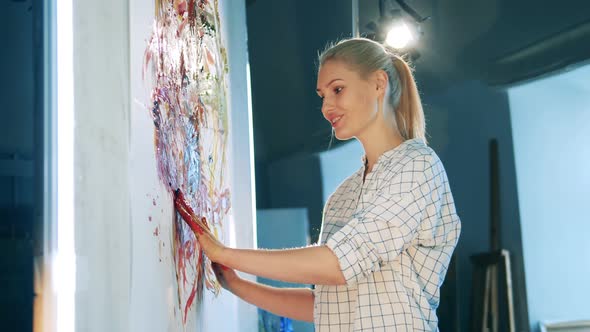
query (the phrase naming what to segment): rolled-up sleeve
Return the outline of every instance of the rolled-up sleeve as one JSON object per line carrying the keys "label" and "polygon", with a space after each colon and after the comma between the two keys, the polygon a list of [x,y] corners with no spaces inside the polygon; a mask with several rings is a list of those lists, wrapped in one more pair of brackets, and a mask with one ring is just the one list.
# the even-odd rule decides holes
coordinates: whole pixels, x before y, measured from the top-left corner
{"label": "rolled-up sleeve", "polygon": [[426,169],[422,166],[417,169],[415,164],[406,166],[395,178],[404,178],[403,172],[413,172],[410,183],[397,181],[401,186],[409,189],[404,191],[379,190],[364,202],[362,208],[353,215],[351,220],[342,228],[328,239],[326,244],[334,253],[338,259],[343,274],[348,285],[355,284],[372,273],[379,270],[381,265],[391,262],[412,243],[416,236],[426,207],[432,200],[436,186],[432,185],[431,166]]}

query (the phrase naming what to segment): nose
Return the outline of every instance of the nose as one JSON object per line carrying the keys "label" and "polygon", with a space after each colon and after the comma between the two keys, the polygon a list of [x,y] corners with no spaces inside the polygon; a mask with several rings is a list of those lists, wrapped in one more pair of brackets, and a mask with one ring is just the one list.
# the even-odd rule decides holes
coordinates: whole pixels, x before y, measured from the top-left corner
{"label": "nose", "polygon": [[334,109],[334,105],[333,104],[329,98],[325,97],[322,102],[322,106],[321,110],[323,115],[327,118],[328,114]]}

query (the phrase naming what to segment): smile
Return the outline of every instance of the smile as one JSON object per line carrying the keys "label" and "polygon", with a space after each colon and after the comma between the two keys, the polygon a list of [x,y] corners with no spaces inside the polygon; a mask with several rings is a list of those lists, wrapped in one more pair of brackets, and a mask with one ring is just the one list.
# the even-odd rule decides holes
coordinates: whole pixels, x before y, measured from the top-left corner
{"label": "smile", "polygon": [[334,126],[343,116],[339,116],[339,117],[334,118],[331,120],[331,124]]}

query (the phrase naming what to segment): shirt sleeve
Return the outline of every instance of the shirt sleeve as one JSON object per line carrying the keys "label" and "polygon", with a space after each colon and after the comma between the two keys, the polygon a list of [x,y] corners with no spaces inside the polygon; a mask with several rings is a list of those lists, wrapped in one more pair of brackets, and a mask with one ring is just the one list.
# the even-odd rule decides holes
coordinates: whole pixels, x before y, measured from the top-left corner
{"label": "shirt sleeve", "polygon": [[334,253],[338,259],[343,274],[348,285],[355,284],[372,273],[379,270],[381,265],[391,262],[404,250],[410,245],[415,238],[427,205],[433,201],[432,196],[436,194],[436,188],[433,184],[432,167],[428,160],[410,161],[390,182],[389,190],[379,190],[364,202],[362,209],[353,214],[352,218],[346,225],[327,240],[326,244]]}

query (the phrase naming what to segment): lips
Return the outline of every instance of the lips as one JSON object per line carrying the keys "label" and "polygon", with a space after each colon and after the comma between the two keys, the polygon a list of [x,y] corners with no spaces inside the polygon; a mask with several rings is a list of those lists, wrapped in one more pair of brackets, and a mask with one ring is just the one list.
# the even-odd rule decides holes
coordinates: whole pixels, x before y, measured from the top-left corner
{"label": "lips", "polygon": [[344,115],[335,115],[330,117],[329,116],[328,121],[331,123],[332,127],[336,127],[339,123],[343,116]]}

